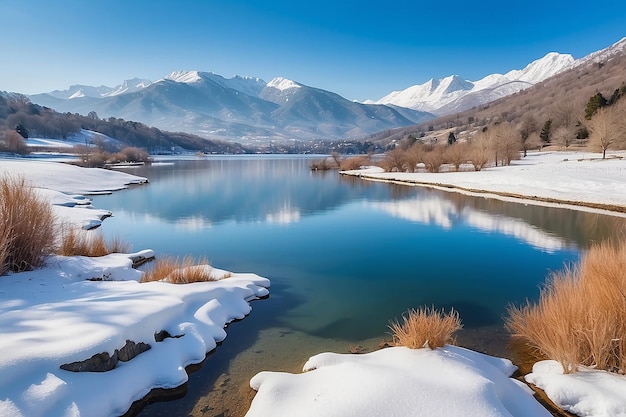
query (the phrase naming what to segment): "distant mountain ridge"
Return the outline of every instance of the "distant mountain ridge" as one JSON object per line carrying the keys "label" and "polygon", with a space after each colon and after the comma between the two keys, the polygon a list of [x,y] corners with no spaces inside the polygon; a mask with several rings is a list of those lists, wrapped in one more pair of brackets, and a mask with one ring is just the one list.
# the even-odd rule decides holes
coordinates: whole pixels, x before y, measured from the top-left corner
{"label": "distant mountain ridge", "polygon": [[190,71],[175,71],[154,82],[139,78],[128,80],[115,87],[74,85],[66,90],[28,96],[33,102],[59,111],[86,114],[94,110],[101,118],[113,117],[139,121],[165,130],[192,133],[211,139],[234,140],[244,143],[257,141],[361,138],[384,130],[413,125],[442,115],[451,114],[485,104],[528,88],[564,71],[590,61],[601,61],[626,50],[626,37],[613,45],[577,60],[570,55],[551,52],[520,70],[512,70],[504,74],[490,74],[477,81],[469,81],[455,75],[412,86],[404,90],[392,92],[379,100],[360,103],[347,100],[335,93],[315,88],[279,76],[267,82],[259,78],[237,76],[226,78],[212,72]]}
{"label": "distant mountain ridge", "polygon": [[546,79],[568,68],[576,61],[571,55],[552,52],[542,58],[532,62],[523,69],[510,71],[505,74],[491,74],[475,82],[465,80],[456,75],[449,76],[442,79],[432,79],[423,84],[411,86],[404,90],[392,92],[377,101],[367,100],[367,104],[392,104],[417,110],[430,112],[439,116],[469,109],[474,106],[481,105],[522,90]]}
{"label": "distant mountain ridge", "polygon": [[59,111],[86,114],[94,110],[100,117],[113,117],[139,121],[165,130],[192,133],[211,139],[235,140],[243,143],[253,141],[358,138],[382,130],[411,125],[435,117],[429,113],[383,105],[369,105],[350,101],[334,93],[310,87],[284,78],[278,77],[267,83],[260,78],[236,76],[232,78],[225,78],[215,73],[196,71],[175,71],[154,82],[141,79],[129,80],[114,88],[76,85],[67,90],[29,96],[33,102]]}

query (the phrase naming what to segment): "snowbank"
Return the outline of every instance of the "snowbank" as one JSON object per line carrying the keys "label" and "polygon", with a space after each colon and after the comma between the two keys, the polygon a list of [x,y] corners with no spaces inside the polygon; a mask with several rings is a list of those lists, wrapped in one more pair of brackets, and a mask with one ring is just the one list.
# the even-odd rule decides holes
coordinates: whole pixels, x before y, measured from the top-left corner
{"label": "snowbank", "polygon": [[341,174],[358,176],[364,179],[401,182],[414,185],[431,186],[450,191],[473,193],[488,193],[498,198],[527,198],[529,203],[542,204],[558,203],[609,210],[617,212],[626,212],[626,161],[624,152],[613,152],[603,161],[599,153],[565,151],[563,152],[530,152],[527,157],[517,161],[513,161],[511,166],[488,168],[478,172],[414,173],[384,172],[379,168],[374,167],[362,170],[345,171]]}
{"label": "snowbank", "polygon": [[305,364],[303,374],[295,374],[272,372],[261,372],[252,378],[251,387],[258,391],[246,416],[251,417],[305,417],[309,416],[342,417],[403,417],[408,416],[485,417],[508,416],[549,417],[550,413],[533,398],[531,390],[522,383],[509,377],[516,369],[509,360],[496,358],[458,347],[448,346],[437,349],[411,349],[400,347],[389,348],[362,355],[325,353],[314,356]]}
{"label": "snowbank", "polygon": [[[151,250],[131,254],[114,254],[96,258],[51,256],[43,269],[0,277],[0,416],[7,417],[69,416],[109,417],[124,414],[135,400],[142,399],[152,388],[175,388],[187,380],[185,366],[199,362],[226,337],[225,324],[244,317],[251,311],[249,301],[268,295],[269,280],[253,274],[234,273],[225,280],[226,271],[212,269],[212,275],[217,281],[178,285],[163,282],[139,283],[141,272],[132,268],[133,258],[154,256]],[[78,223],[87,229],[100,222],[109,211],[95,209],[82,194],[106,192],[123,189],[128,185],[146,182],[145,178],[107,170],[87,169],[52,162],[0,160],[0,173],[21,176],[52,204],[61,221]],[[64,370],[60,366],[106,356],[118,358],[117,353],[130,342],[149,345],[149,349],[127,361],[115,360],[106,372],[75,372]]]}
{"label": "snowbank", "polygon": [[[231,278],[213,282],[177,285],[162,282],[138,283],[141,272],[132,269],[131,255],[115,254],[98,258],[53,256],[49,259],[47,267],[34,271],[5,276],[0,278],[0,387],[0,415],[32,417],[41,416],[113,416],[123,414],[135,400],[139,400],[153,388],[173,388],[187,381],[184,366],[202,361],[207,353],[226,337],[224,326],[233,320],[242,318],[251,311],[249,301],[268,294],[269,281],[254,274],[233,274]],[[149,344],[152,348],[127,362],[120,362],[113,370],[106,372],[71,372],[60,369],[61,365],[85,360],[105,351],[111,355],[124,346],[127,340]],[[176,337],[157,342],[154,335],[164,330]]]}

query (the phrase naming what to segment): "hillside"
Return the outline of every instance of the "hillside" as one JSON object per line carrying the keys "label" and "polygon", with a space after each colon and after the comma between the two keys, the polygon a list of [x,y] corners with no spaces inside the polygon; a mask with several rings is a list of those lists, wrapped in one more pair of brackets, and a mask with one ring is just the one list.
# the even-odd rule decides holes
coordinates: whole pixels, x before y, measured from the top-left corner
{"label": "hillside", "polygon": [[563,125],[585,125],[584,110],[591,97],[599,92],[607,99],[626,82],[626,37],[610,47],[581,59],[564,71],[537,84],[518,92],[483,105],[473,107],[467,110],[440,117],[406,128],[385,130],[367,137],[368,140],[381,145],[386,145],[412,135],[416,137],[445,139],[453,131],[458,138],[467,138],[490,123],[501,121],[509,122],[518,128],[524,127],[538,133],[547,120],[552,120],[552,131]]}
{"label": "hillside", "polygon": [[87,116],[68,113],[60,113],[48,108],[34,104],[25,96],[13,93],[0,92],[0,152],[7,140],[18,129],[25,138],[31,137],[61,139],[70,142],[69,138],[85,129],[113,138],[117,141],[116,147],[129,146],[140,147],[154,153],[170,152],[177,148],[215,153],[243,153],[251,151],[238,144],[230,142],[207,140],[198,136],[185,133],[176,133],[164,131],[138,122],[114,118],[100,119],[94,111]]}

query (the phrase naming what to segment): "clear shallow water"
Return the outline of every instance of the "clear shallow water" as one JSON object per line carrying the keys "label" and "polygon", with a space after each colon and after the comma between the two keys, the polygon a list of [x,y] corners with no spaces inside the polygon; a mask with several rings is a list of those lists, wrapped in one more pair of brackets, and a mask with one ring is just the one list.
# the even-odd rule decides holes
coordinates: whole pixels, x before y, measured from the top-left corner
{"label": "clear shallow water", "polygon": [[349,351],[351,345],[373,350],[383,338],[389,338],[387,326],[390,319],[396,318],[409,308],[428,305],[459,310],[465,328],[458,337],[462,345],[496,354],[503,354],[506,337],[501,327],[507,304],[535,298],[548,273],[578,259],[579,251],[591,242],[623,235],[625,219],[576,211],[503,202],[428,189],[364,181],[339,176],[336,172],[309,172],[310,159],[302,157],[246,157],[238,156],[183,160],[126,171],[150,178],[150,184],[104,196],[93,197],[95,206],[113,211],[114,217],[104,222],[103,233],[130,242],[135,250],[151,248],[161,255],[206,257],[215,267],[242,272],[253,272],[271,279],[270,299],[253,302],[251,316],[230,326],[224,344],[211,354],[201,369],[191,375],[187,395],[179,400],[147,406],[141,416],[172,415],[236,416],[245,414],[252,394],[246,383],[257,372],[264,369],[298,372],[309,356],[324,351]]}

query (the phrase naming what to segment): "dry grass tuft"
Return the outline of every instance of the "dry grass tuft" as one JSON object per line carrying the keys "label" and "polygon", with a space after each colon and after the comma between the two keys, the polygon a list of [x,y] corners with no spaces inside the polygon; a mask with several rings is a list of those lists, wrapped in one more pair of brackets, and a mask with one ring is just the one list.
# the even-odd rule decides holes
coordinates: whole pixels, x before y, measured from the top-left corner
{"label": "dry grass tuft", "polygon": [[45,257],[52,252],[55,240],[55,217],[50,204],[42,198],[28,185],[23,177],[13,177],[5,174],[0,180],[0,231],[2,235],[0,239],[0,274],[9,271],[19,272],[32,269],[41,265]]}
{"label": "dry grass tuft", "polygon": [[524,343],[531,354],[538,359],[550,358],[558,361],[562,365],[565,372],[575,372],[579,364],[613,372],[626,373],[626,244],[614,245],[604,243],[592,247],[582,258],[578,265],[553,275],[541,292],[539,301],[535,304],[527,303],[524,307],[509,307],[506,324],[517,344]]}
{"label": "dry grass tuft", "polygon": [[95,231],[87,231],[69,226],[63,226],[61,236],[62,239],[58,251],[59,255],[70,256],[84,256],[93,257],[104,256],[113,253],[127,253],[131,251],[131,246],[121,240],[117,237],[113,239],[110,243],[107,243],[102,234]]}
{"label": "dry grass tuft", "polygon": [[184,284],[196,282],[205,282],[214,280],[211,275],[212,267],[209,266],[206,258],[201,259],[197,264],[191,256],[187,256],[181,261],[170,257],[157,260],[151,269],[145,272],[141,282],[164,281],[175,284]]}
{"label": "dry grass tuft", "polygon": [[392,331],[393,341],[395,345],[404,346],[414,349],[425,347],[432,349],[449,344],[454,343],[453,334],[462,328],[462,324],[460,320],[458,312],[453,309],[447,314],[432,307],[422,307],[416,310],[412,309],[403,315],[402,324],[396,320],[390,323],[389,327]]}

